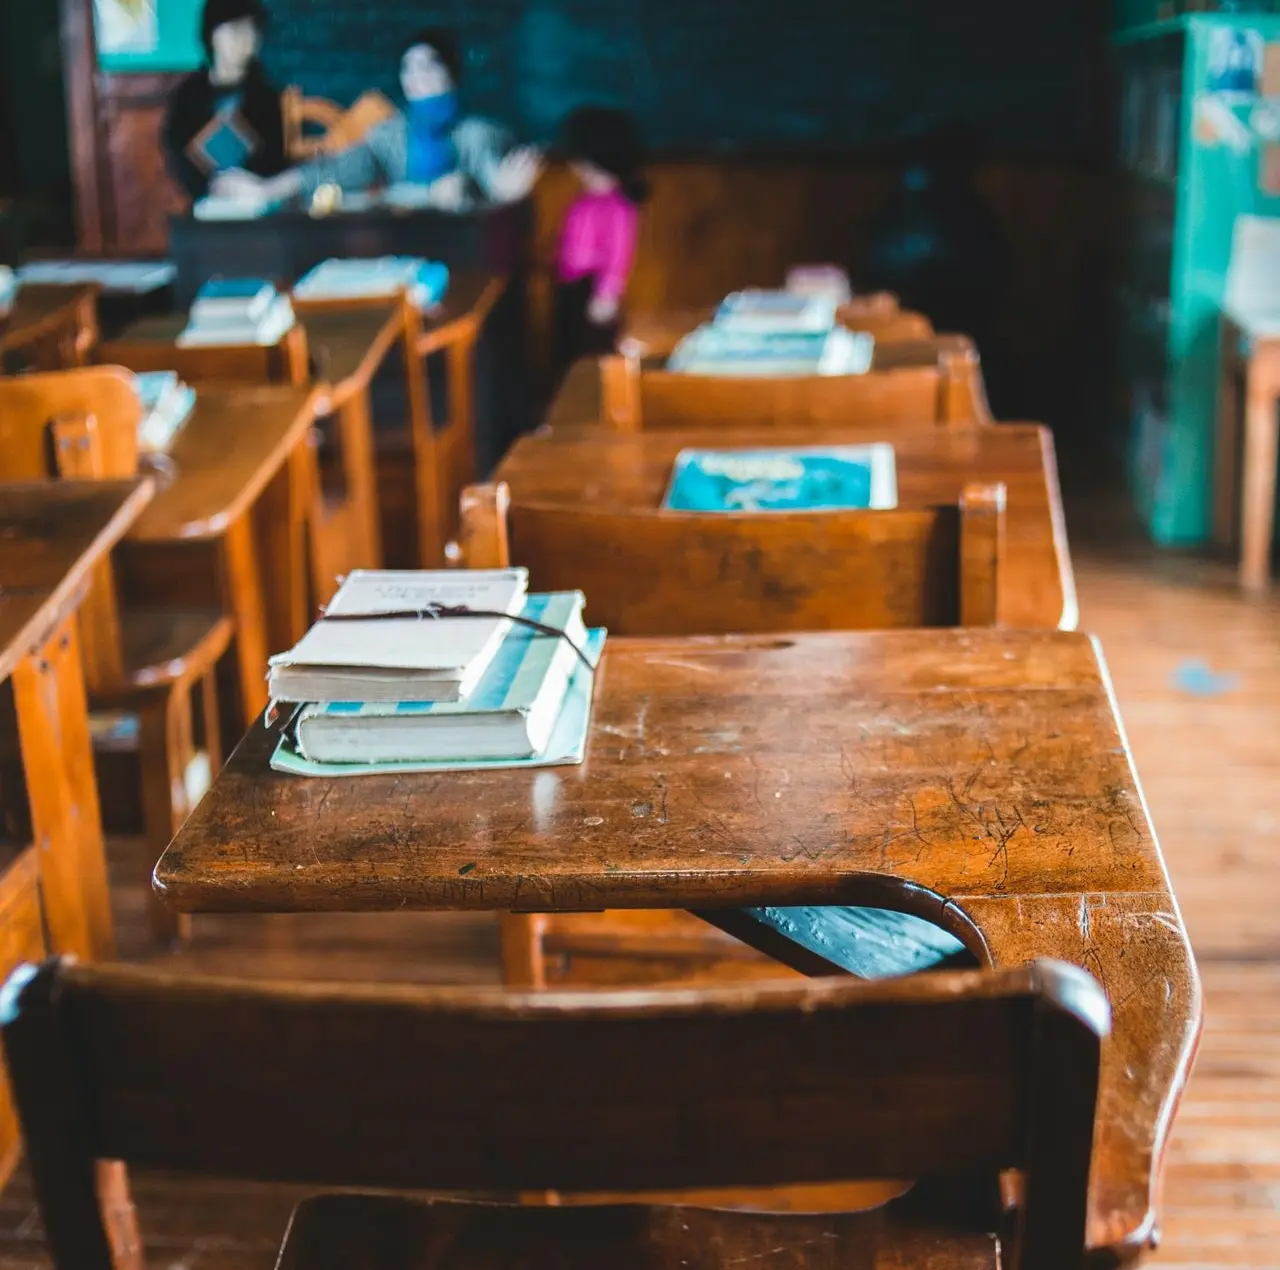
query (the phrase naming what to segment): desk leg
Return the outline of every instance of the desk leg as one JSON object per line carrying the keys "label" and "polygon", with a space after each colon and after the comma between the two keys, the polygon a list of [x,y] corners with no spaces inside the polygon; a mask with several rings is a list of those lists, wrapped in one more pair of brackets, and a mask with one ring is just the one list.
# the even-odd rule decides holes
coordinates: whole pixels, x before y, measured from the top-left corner
{"label": "desk leg", "polygon": [[1234,337],[1229,327],[1224,326],[1221,338],[1220,366],[1215,439],[1214,506],[1214,538],[1218,545],[1225,548],[1231,544],[1236,534],[1239,474],[1239,417],[1240,405],[1237,379],[1241,368],[1235,349]]}
{"label": "desk leg", "polygon": [[1271,552],[1276,486],[1277,442],[1277,393],[1265,366],[1260,364],[1262,359],[1255,357],[1250,362],[1247,373],[1245,409],[1245,442],[1241,536],[1240,584],[1246,590],[1257,592],[1267,589],[1270,582]]}
{"label": "desk leg", "polygon": [[302,637],[309,624],[309,572],[307,566],[307,527],[319,489],[316,454],[309,433],[298,442],[287,461],[260,496],[252,512],[260,566],[268,653],[286,651]]}
{"label": "desk leg", "polygon": [[234,647],[238,673],[242,718],[227,720],[227,734],[231,739],[241,735],[266,706],[267,637],[262,585],[255,542],[249,515],[245,514],[238,518],[227,530],[220,544],[219,570],[225,609],[233,618],[235,625]]}
{"label": "desk leg", "polygon": [[34,839],[38,848],[42,899],[52,952],[73,953],[88,961],[114,959],[116,950],[110,907],[100,811],[89,731],[85,688],[74,617],[65,622],[43,646],[17,664],[12,679],[20,745],[27,785]]}

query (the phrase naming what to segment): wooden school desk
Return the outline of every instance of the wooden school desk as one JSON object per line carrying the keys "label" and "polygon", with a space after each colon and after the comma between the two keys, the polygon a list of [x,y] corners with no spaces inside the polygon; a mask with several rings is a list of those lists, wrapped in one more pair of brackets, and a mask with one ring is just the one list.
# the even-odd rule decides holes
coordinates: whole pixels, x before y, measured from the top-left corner
{"label": "wooden school desk", "polygon": [[299,305],[301,322],[279,343],[272,346],[237,345],[178,349],[175,342],[186,324],[186,315],[172,314],[143,319],[96,349],[97,361],[138,370],[173,369],[190,383],[308,383],[315,363],[316,381],[326,389],[317,399],[317,414],[333,416],[336,446],[330,463],[328,446],[321,446],[321,460],[312,476],[314,500],[309,519],[309,550],[313,599],[320,604],[332,597],[337,576],[357,567],[376,568],[382,563],[378,492],[374,462],[370,389],[372,378],[405,332],[403,301],[383,300],[375,305],[312,310]]}
{"label": "wooden school desk", "polygon": [[1084,966],[1104,986],[1114,1011],[1114,1030],[1104,1054],[1089,1226],[1091,1247],[1133,1254],[1153,1237],[1160,1157],[1198,1035],[1201,1003],[1195,965],[1115,710],[1098,648],[1087,636],[1068,632],[983,629],[610,640],[598,676],[585,762],[579,766],[323,780],[277,775],[267,765],[276,736],[257,722],[159,863],[155,879],[166,901],[180,911],[276,911],[441,909],[576,911],[610,908],[689,908],[730,924],[744,906],[863,905],[899,907],[948,928],[984,962],[1008,966],[1046,955]]}
{"label": "wooden school desk", "polygon": [[40,880],[40,900],[51,949],[93,959],[115,956],[99,810],[75,617],[95,569],[141,514],[154,493],[152,480],[38,483],[0,485],[0,679],[11,683],[34,842],[28,851]]}
{"label": "wooden school desk", "polygon": [[269,653],[291,647],[309,625],[305,529],[313,492],[313,462],[308,446],[320,390],[305,387],[202,385],[193,411],[158,468],[160,487],[153,502],[138,521],[118,562],[122,590],[135,599],[164,597],[170,604],[221,606],[234,619],[242,724],[255,717],[266,705],[266,663]]}
{"label": "wooden school desk", "polygon": [[97,287],[92,285],[62,285],[24,284],[19,287],[9,314],[0,318],[0,372],[12,360],[43,370],[56,370],[84,364],[97,338]]}
{"label": "wooden school desk", "polygon": [[[451,274],[445,300],[437,310],[424,314],[401,299],[399,343],[404,370],[404,428],[374,428],[378,460],[380,496],[385,507],[410,509],[416,537],[412,563],[436,568],[443,559],[444,544],[456,529],[458,497],[463,487],[474,479],[483,459],[478,450],[491,451],[498,441],[477,436],[476,354],[485,325],[507,287],[504,278],[465,268]],[[348,298],[337,300],[294,300],[314,346],[348,344],[348,340],[333,337],[344,316],[366,310],[385,312],[387,300]],[[445,355],[445,419],[433,419],[426,360],[437,352]],[[331,352],[339,361],[319,370],[336,380],[349,355],[337,346]],[[389,543],[402,531],[393,513],[383,518],[384,536]],[[371,379],[386,352],[368,367]]]}
{"label": "wooden school desk", "polygon": [[[51,953],[69,953],[88,961],[113,958],[116,953],[76,616],[95,570],[152,496],[152,482],[143,481],[0,484],[0,812],[26,805],[17,815],[18,842],[6,841],[7,817],[0,813],[0,973],[7,977],[21,962],[39,962]],[[20,1135],[6,1082],[0,1078],[0,1186],[9,1178],[20,1151]]]}
{"label": "wooden school desk", "polygon": [[877,431],[869,428],[846,429],[726,428],[618,434],[599,426],[564,423],[517,441],[495,474],[521,500],[607,508],[656,508],[661,504],[677,453],[685,447],[782,446],[891,442],[895,449],[900,507],[955,503],[967,482],[1003,482],[1006,488],[1006,538],[1000,578],[999,620],[1008,626],[1075,628],[1078,615],[1051,433],[1042,426],[1027,424],[924,426]]}

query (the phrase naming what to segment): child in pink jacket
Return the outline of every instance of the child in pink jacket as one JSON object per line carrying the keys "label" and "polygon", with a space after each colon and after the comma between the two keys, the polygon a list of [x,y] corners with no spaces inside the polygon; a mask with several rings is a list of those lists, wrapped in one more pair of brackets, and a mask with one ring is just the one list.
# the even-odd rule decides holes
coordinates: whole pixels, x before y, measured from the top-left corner
{"label": "child in pink jacket", "polygon": [[555,263],[555,383],[578,358],[604,355],[613,352],[620,323],[620,309],[635,254],[640,206],[649,193],[643,175],[645,152],[634,123],[624,111],[604,107],[586,107],[571,113],[562,127],[560,152],[570,163],[583,191],[571,206],[562,226]]}

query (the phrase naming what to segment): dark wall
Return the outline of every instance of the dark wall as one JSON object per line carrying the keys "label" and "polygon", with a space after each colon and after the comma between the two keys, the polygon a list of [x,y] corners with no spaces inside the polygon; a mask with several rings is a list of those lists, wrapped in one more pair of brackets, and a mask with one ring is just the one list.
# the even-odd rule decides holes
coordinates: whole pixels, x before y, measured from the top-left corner
{"label": "dark wall", "polygon": [[587,99],[615,101],[634,111],[654,148],[670,153],[867,150],[945,119],[975,124],[1000,151],[1075,156],[1087,147],[1090,129],[1087,67],[1094,33],[1091,3],[1027,4],[1022,0],[484,0],[267,0],[275,21],[265,58],[276,79],[347,103],[368,86],[396,95],[397,52],[403,37],[418,26],[438,21],[455,27],[469,51],[465,94],[470,108],[510,121],[529,139],[545,139],[565,112]]}

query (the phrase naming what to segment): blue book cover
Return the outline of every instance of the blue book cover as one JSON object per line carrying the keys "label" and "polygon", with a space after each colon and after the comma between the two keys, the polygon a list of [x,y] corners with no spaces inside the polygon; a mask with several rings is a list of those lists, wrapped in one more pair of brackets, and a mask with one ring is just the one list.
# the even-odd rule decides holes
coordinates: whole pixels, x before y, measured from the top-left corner
{"label": "blue book cover", "polygon": [[196,301],[246,301],[253,300],[264,292],[270,293],[274,292],[274,286],[270,281],[260,278],[233,278],[215,277],[206,281],[197,292]]}
{"label": "blue book cover", "polygon": [[670,510],[705,512],[738,512],[881,509],[897,506],[896,475],[893,446],[885,442],[858,446],[803,447],[724,450],[685,449],[677,455],[663,506]]}

